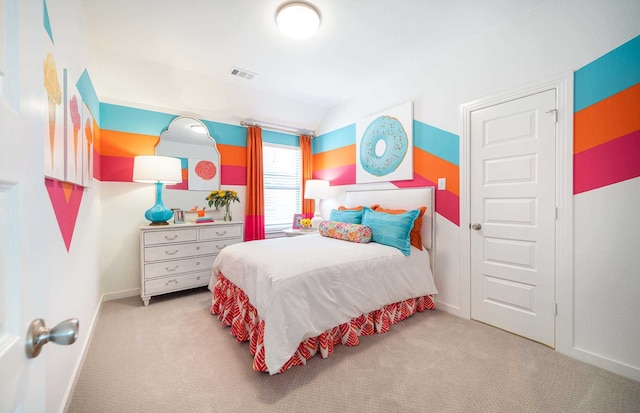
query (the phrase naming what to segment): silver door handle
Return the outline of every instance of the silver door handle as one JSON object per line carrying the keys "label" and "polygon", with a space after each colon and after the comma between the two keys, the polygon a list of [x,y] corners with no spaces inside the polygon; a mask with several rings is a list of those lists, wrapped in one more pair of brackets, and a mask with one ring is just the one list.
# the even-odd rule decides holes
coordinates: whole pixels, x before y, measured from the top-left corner
{"label": "silver door handle", "polygon": [[45,322],[41,319],[37,319],[33,320],[27,332],[26,351],[28,358],[34,358],[38,356],[41,350],[42,346],[50,341],[62,345],[69,345],[74,343],[78,337],[79,323],[78,318],[70,318],[58,324],[54,327],[50,329],[45,327]]}
{"label": "silver door handle", "polygon": [[482,228],[481,224],[477,223],[475,223],[471,225],[471,229],[476,230],[480,230]]}

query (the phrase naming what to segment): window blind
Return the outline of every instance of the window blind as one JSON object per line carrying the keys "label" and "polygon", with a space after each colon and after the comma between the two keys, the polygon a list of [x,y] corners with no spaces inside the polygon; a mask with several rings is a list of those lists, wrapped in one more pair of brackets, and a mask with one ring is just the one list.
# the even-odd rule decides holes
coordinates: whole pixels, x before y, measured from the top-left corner
{"label": "window blind", "polygon": [[291,227],[293,220],[293,214],[301,212],[301,163],[300,148],[263,142],[263,163],[264,185],[265,217],[265,234],[278,232]]}

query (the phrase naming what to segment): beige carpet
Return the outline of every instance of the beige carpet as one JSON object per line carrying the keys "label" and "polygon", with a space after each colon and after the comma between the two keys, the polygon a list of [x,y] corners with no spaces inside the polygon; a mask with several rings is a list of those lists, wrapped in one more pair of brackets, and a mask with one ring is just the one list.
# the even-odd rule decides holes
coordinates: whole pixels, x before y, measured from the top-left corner
{"label": "beige carpet", "polygon": [[419,313],[395,326],[386,334],[363,337],[358,347],[338,346],[329,359],[313,358],[305,366],[293,368],[283,374],[273,376],[252,371],[248,343],[238,343],[210,312],[210,294],[205,288],[187,292],[152,298],[150,306],[146,309],[139,298],[129,298],[105,303],[98,318],[95,333],[68,406],[67,412],[433,412],[640,412],[640,383],[566,357],[544,346],[491,327],[436,311]]}

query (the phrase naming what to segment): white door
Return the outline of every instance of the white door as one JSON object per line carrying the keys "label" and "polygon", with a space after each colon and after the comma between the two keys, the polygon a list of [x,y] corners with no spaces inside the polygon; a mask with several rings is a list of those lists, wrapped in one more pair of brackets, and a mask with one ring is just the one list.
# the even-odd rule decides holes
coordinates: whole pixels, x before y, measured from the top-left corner
{"label": "white door", "polygon": [[556,155],[555,151],[556,93],[554,89],[487,107],[471,112],[470,149],[471,297],[471,318],[554,347],[555,343],[555,234],[556,205],[555,194]]}
{"label": "white door", "polygon": [[[31,90],[34,79],[41,83],[43,66],[34,64],[41,61],[34,59],[30,67],[19,70],[18,58],[24,58],[34,52],[27,50],[18,51],[18,41],[28,41],[28,35],[17,37],[18,12],[18,1],[0,2],[17,6],[0,13],[3,22],[14,22],[7,38],[1,39],[0,52],[9,57],[4,63],[0,76],[0,412],[45,412],[45,355],[34,359],[27,359],[25,348],[26,333],[32,320],[36,318],[45,318],[45,276],[41,258],[44,254],[41,206],[48,201],[43,179],[44,168],[43,163],[44,112],[33,95],[21,102],[17,97],[18,89],[17,84],[19,71],[21,89]],[[29,7],[30,13],[23,17],[33,17],[34,21],[42,25],[42,8]],[[5,30],[4,26],[0,22],[0,30]],[[37,31],[38,39],[42,35]],[[30,32],[25,29],[22,34]]]}

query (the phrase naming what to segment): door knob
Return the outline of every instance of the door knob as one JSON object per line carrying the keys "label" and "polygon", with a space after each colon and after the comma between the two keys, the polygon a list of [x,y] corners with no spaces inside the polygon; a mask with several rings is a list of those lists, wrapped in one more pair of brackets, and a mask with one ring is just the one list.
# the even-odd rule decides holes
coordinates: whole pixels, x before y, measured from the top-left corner
{"label": "door knob", "polygon": [[480,230],[482,228],[481,224],[477,223],[475,223],[471,225],[471,229],[476,230]]}
{"label": "door knob", "polygon": [[27,332],[26,351],[28,358],[34,358],[38,356],[41,350],[42,346],[50,341],[62,345],[69,345],[74,343],[78,337],[79,323],[78,318],[71,318],[62,322],[50,329],[45,327],[45,322],[41,319],[37,319],[33,320]]}

